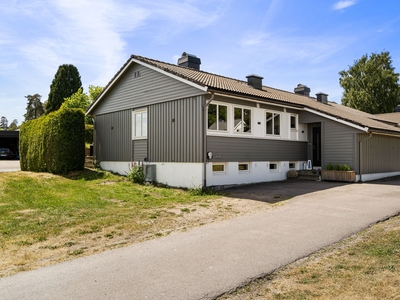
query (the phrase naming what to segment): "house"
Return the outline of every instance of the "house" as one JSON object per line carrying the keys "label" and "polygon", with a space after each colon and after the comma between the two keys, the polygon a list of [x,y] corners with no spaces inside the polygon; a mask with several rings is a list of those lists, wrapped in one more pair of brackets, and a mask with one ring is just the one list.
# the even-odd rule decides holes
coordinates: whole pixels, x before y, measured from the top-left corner
{"label": "house", "polygon": [[247,76],[247,80],[239,80],[201,71],[199,58],[184,52],[177,65],[133,55],[126,62],[87,111],[95,120],[94,155],[104,169],[126,175],[134,164],[143,162],[154,170],[157,182],[180,187],[218,186],[285,180],[288,169],[303,170],[310,159],[314,169],[325,168],[327,164],[346,164],[356,171],[356,181],[366,181],[400,174],[400,131],[399,122],[390,121],[381,116],[375,116],[328,101],[328,95],[321,92],[310,98],[310,88],[300,84],[291,93],[263,85],[261,76],[253,74]]}

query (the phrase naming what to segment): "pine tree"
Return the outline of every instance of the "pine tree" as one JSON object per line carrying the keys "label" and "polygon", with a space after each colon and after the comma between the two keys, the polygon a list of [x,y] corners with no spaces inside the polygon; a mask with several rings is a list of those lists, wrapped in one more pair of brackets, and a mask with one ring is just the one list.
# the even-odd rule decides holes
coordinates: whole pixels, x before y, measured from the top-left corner
{"label": "pine tree", "polygon": [[35,95],[28,95],[24,97],[27,98],[27,103],[26,114],[24,114],[25,120],[26,121],[38,118],[42,115],[44,114],[44,107],[42,101],[41,103],[41,98],[42,96],[38,94],[33,94]]}
{"label": "pine tree", "polygon": [[82,86],[81,80],[79,72],[76,67],[70,64],[64,64],[59,67],[51,84],[48,99],[46,106],[46,113],[58,110],[61,106],[64,101],[64,99],[69,97],[78,91]]}

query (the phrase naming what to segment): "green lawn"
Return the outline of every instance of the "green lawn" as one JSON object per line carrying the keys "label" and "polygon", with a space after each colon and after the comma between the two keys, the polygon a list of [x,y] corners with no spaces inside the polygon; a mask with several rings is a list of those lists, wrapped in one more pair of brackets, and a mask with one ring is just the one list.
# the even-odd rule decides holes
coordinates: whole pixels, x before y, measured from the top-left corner
{"label": "green lawn", "polygon": [[[193,210],[192,206],[204,205],[208,200],[218,198],[218,195],[201,195],[198,190],[189,191],[180,189],[133,184],[124,176],[113,175],[109,172],[85,169],[84,171],[76,172],[63,176],[58,176],[46,173],[19,172],[11,173],[0,173],[0,270],[9,268],[10,265],[23,265],[27,269],[31,269],[30,265],[34,260],[49,259],[42,257],[44,249],[52,249],[54,253],[48,253],[49,257],[54,256],[57,249],[70,254],[90,254],[89,247],[97,248],[93,251],[102,251],[107,246],[105,241],[118,238],[132,241],[143,239],[143,231],[156,226],[158,230],[171,227],[177,217]],[[17,263],[12,257],[21,255],[25,254]],[[170,212],[175,207],[180,207],[178,212]],[[0,272],[0,277],[11,273]],[[155,236],[159,236],[163,234],[156,231]],[[88,247],[89,241],[94,245]],[[190,211],[185,206],[191,207]],[[103,245],[101,250],[99,244]]]}

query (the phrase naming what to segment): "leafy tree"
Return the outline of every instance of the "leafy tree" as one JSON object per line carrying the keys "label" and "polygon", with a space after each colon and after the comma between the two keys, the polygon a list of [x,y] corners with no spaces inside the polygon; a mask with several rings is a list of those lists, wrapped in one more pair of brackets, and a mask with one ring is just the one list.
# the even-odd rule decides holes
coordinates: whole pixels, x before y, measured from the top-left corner
{"label": "leafy tree", "polygon": [[59,67],[52,82],[50,87],[50,91],[48,99],[46,106],[46,113],[58,110],[61,106],[64,101],[64,99],[69,97],[78,91],[82,86],[80,75],[76,67],[70,64],[64,64]]}
{"label": "leafy tree", "polygon": [[355,61],[354,65],[350,66],[348,70],[339,71],[340,77],[339,81],[344,90],[342,100],[342,104],[371,114],[386,113],[394,112],[396,105],[400,103],[400,98],[399,73],[395,73],[395,69],[392,65],[392,61],[389,52],[383,52],[378,54],[372,53],[370,57],[367,54],[361,57],[361,59]]}
{"label": "leafy tree", "polygon": [[26,114],[24,114],[25,120],[25,121],[32,120],[38,118],[42,115],[44,114],[44,107],[42,101],[41,103],[41,98],[42,96],[38,94],[33,94],[35,95],[28,95],[24,97],[27,98],[27,103]]}
{"label": "leafy tree", "polygon": [[8,129],[11,131],[14,131],[18,129],[18,123],[17,119],[14,119],[11,124],[10,124]]}
{"label": "leafy tree", "polygon": [[6,117],[4,116],[2,116],[0,120],[0,128],[2,128],[2,130],[7,130],[8,128],[8,121]]}

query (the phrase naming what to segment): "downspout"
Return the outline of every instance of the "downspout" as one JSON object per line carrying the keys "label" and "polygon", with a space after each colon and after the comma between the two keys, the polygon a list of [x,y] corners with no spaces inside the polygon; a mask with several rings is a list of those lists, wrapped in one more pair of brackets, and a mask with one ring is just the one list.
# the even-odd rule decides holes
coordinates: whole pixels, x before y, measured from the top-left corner
{"label": "downspout", "polygon": [[360,182],[362,182],[361,166],[361,144],[365,141],[371,138],[373,134],[371,132],[370,135],[364,139],[359,142],[359,168]]}
{"label": "downspout", "polygon": [[203,190],[206,186],[206,177],[207,157],[207,125],[206,127],[207,121],[207,117],[206,112],[207,108],[211,102],[214,98],[214,93],[211,93],[211,98],[207,100],[206,98],[206,102],[203,106],[203,131],[204,129],[203,138],[203,155],[204,159],[203,174]]}

